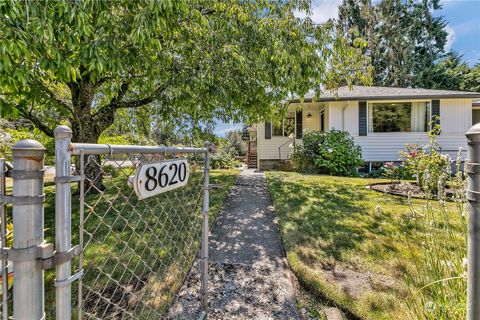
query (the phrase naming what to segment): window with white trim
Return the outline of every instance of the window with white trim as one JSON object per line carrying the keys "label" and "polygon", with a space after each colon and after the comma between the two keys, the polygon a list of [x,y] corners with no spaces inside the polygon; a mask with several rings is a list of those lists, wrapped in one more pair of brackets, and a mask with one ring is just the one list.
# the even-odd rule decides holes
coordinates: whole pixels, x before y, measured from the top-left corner
{"label": "window with white trim", "polygon": [[431,118],[430,102],[396,102],[392,103],[386,102],[381,102],[377,103],[368,103],[368,132],[375,133],[380,132],[424,132],[428,131]]}

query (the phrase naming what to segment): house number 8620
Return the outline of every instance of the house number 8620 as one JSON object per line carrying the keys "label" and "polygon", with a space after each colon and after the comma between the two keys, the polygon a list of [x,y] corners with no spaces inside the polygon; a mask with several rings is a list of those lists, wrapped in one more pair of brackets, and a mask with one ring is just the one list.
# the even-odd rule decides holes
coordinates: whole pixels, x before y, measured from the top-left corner
{"label": "house number 8620", "polygon": [[152,191],[158,187],[163,188],[167,186],[174,185],[180,182],[184,182],[187,176],[187,169],[186,164],[183,162],[178,164],[174,163],[167,164],[161,167],[157,173],[157,167],[151,167],[146,170],[145,175],[146,175],[145,188],[148,191]]}

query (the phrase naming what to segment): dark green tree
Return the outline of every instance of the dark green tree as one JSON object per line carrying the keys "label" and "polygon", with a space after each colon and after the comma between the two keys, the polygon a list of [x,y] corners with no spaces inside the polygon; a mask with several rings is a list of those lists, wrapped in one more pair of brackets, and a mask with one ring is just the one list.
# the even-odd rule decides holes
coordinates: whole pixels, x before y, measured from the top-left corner
{"label": "dark green tree", "polygon": [[470,68],[469,72],[464,76],[463,81],[461,85],[461,89],[466,91],[479,92],[480,92],[480,62],[477,62],[474,67]]}
{"label": "dark green tree", "polygon": [[354,43],[355,37],[360,37],[369,42],[363,53],[370,58],[373,69],[372,76],[374,85],[381,86],[420,87],[429,87],[435,62],[443,56],[447,35],[445,28],[446,24],[442,17],[434,17],[432,13],[441,8],[438,0],[383,0],[373,3],[369,0],[354,1],[350,0],[344,0],[340,7],[337,24],[344,34],[350,34],[350,43]]}
{"label": "dark green tree", "polygon": [[470,71],[469,66],[460,54],[454,52],[450,52],[443,58],[438,61],[430,72],[431,76],[429,80],[425,85],[426,87],[436,89],[459,90],[464,90],[464,82]]}

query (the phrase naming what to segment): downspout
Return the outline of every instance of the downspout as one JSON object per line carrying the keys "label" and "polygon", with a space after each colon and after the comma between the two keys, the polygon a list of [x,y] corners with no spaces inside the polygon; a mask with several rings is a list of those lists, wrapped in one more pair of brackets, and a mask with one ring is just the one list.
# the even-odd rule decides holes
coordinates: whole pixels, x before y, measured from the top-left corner
{"label": "downspout", "polygon": [[345,115],[344,117],[345,110],[348,106],[348,101],[342,108],[342,129],[344,132],[345,128]]}

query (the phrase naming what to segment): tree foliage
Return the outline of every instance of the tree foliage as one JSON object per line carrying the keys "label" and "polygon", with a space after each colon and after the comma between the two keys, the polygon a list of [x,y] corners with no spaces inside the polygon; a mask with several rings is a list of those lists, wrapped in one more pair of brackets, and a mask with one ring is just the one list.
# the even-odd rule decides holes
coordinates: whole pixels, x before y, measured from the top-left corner
{"label": "tree foliage", "polygon": [[442,16],[434,16],[433,12],[441,8],[439,0],[409,0],[405,1],[397,0],[382,0],[374,3],[370,0],[355,1],[351,0],[344,0],[339,9],[338,26],[346,35],[351,34],[350,43],[357,36],[365,38],[368,44],[364,51],[366,55],[370,57],[373,68],[373,84],[379,86],[418,87],[429,87],[435,61],[443,55],[447,37],[445,29],[446,24]]}
{"label": "tree foliage", "polygon": [[426,87],[436,89],[459,90],[475,92],[480,92],[480,63],[478,63],[474,66],[470,67],[460,54],[453,52],[449,52],[446,56],[438,61],[430,72],[431,76],[428,83],[427,82]]}
{"label": "tree foliage", "polygon": [[[341,79],[365,78],[364,69],[365,65],[359,49],[348,45],[344,38],[339,37],[332,23],[317,25],[310,20],[297,18],[294,14],[295,10],[309,10],[309,1],[171,0],[126,0],[32,1],[0,0],[0,113],[4,115],[17,115],[29,119],[39,129],[51,136],[56,125],[66,123],[72,127],[74,141],[97,142],[101,134],[114,123],[115,117],[125,115],[122,110],[142,110],[126,112],[126,116],[136,114],[141,121],[141,114],[155,114],[158,122],[190,119],[195,123],[215,119],[253,122],[285,111],[282,102],[290,93],[302,96],[310,89],[325,84],[332,86]],[[144,117],[146,127],[152,118]]]}
{"label": "tree foliage", "polygon": [[245,156],[247,152],[247,144],[245,140],[243,138],[243,134],[242,130],[234,130],[227,132],[225,138],[226,142],[224,147],[227,151],[235,156]]}

